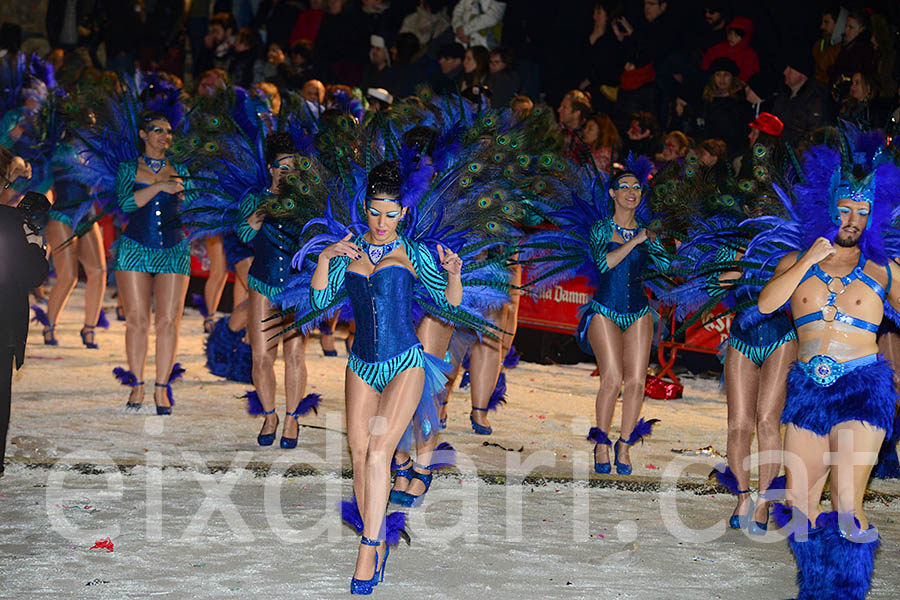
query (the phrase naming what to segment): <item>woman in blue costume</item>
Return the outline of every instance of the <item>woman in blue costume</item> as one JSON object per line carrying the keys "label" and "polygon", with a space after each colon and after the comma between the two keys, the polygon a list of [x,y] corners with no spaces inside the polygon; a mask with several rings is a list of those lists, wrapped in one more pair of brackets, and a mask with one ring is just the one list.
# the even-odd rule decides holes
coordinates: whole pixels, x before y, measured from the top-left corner
{"label": "woman in blue costume", "polygon": [[190,174],[184,166],[168,161],[165,154],[172,141],[172,126],[164,114],[145,110],[138,116],[139,136],[143,148],[140,158],[120,163],[118,170],[116,185],[119,208],[129,216],[129,220],[119,240],[115,265],[117,287],[122,297],[126,318],[126,350],[130,372],[136,377],[126,407],[140,409],[144,389],[143,374],[147,351],[151,304],[154,308],[156,336],[156,377],[154,393],[157,415],[171,414],[172,406],[171,381],[177,350],[179,330],[190,273],[190,250],[180,224],[180,211],[190,200]]}
{"label": "woman in blue costume", "polygon": [[576,334],[581,347],[596,356],[600,384],[596,402],[596,427],[591,430],[589,440],[595,442],[594,456],[595,472],[608,474],[611,470],[608,448],[612,443],[608,435],[620,387],[624,381],[620,435],[614,446],[616,472],[625,475],[632,473],[629,448],[651,431],[652,421],[639,420],[644,397],[644,388],[653,332],[653,320],[644,286],[640,281],[652,260],[662,271],[667,268],[670,260],[666,250],[657,237],[636,214],[642,199],[642,191],[649,178],[649,170],[627,168],[612,179],[608,192],[614,206],[613,215],[594,223],[590,231],[590,250],[593,263],[599,274],[597,289],[581,320]]}
{"label": "woman in blue costume", "polygon": [[69,165],[78,160],[73,157],[74,149],[65,141],[58,146],[54,159],[54,203],[49,215],[45,235],[51,248],[57,277],[49,295],[47,310],[48,325],[43,332],[45,345],[57,345],[54,329],[59,315],[64,308],[78,280],[78,267],[80,263],[86,276],[84,324],[80,333],[84,346],[96,350],[95,329],[99,320],[106,288],[106,257],[99,225],[95,222],[74,238],[76,222],[86,215],[86,209],[94,202],[91,190],[68,173]]}
{"label": "woman in blue costume", "polygon": [[400,194],[400,175],[396,163],[387,162],[375,167],[369,175],[366,204],[368,231],[362,235],[347,234],[343,239],[321,250],[311,284],[311,305],[316,310],[326,310],[342,292],[347,294],[353,307],[357,328],[346,373],[345,388],[348,439],[354,469],[354,491],[362,517],[362,537],[350,593],[368,594],[383,577],[388,548],[383,526],[390,482],[391,457],[423,397],[427,373],[435,359],[424,354],[414,328],[412,309],[414,287],[424,285],[434,305],[449,309],[462,301],[461,261],[455,253],[438,245],[437,252],[446,276],[440,273],[429,248],[398,233],[398,227],[407,215],[408,207]]}
{"label": "woman in blue costume", "polygon": [[[258,445],[267,446],[274,442],[279,419],[275,412],[275,395],[276,383],[274,367],[278,346],[278,339],[282,339],[285,376],[286,415],[280,446],[287,449],[296,447],[299,430],[298,417],[308,410],[307,403],[302,401],[307,377],[305,358],[306,337],[300,330],[294,329],[286,332],[283,336],[272,338],[293,323],[293,315],[285,315],[272,303],[283,292],[291,270],[291,260],[299,245],[300,228],[290,221],[267,216],[263,209],[266,199],[278,194],[285,178],[297,172],[298,155],[293,138],[287,132],[276,132],[266,137],[265,144],[265,158],[272,182],[265,193],[249,193],[241,201],[238,235],[241,241],[252,246],[254,257],[248,275],[249,292],[247,326],[249,340],[252,351],[252,378],[265,420],[258,436]],[[282,318],[271,318],[280,313]]]}
{"label": "woman in blue costume", "polygon": [[[742,261],[746,245],[758,230],[740,225],[749,213],[758,216],[777,209],[778,202],[771,204],[766,200],[773,196],[771,182],[775,174],[770,164],[771,149],[757,143],[753,149],[753,177],[728,186],[714,177],[690,155],[683,167],[658,174],[653,183],[664,188],[669,204],[684,207],[691,218],[685,229],[685,241],[679,249],[672,271],[687,276],[687,281],[666,294],[663,301],[676,307],[676,317],[683,321],[681,330],[707,315],[721,302],[734,314],[725,348],[724,373],[728,412],[727,470],[723,464],[717,467],[719,482],[739,498],[728,525],[736,529],[747,529],[753,535],[764,535],[768,522],[768,505],[764,495],[781,469],[782,436],[779,419],[784,406],[787,373],[797,354],[796,334],[787,311],[778,311],[770,315],[761,315],[755,307],[760,284],[744,285]],[[759,499],[755,504],[750,497],[750,447],[755,431],[761,459],[759,466]]]}

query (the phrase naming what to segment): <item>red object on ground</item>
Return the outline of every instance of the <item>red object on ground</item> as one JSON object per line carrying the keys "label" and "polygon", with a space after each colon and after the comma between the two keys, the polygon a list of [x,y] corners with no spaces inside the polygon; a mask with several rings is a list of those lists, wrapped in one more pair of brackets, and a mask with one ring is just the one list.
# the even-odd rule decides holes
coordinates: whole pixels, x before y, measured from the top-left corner
{"label": "red object on ground", "polygon": [[669,400],[681,398],[683,394],[683,385],[674,382],[670,383],[663,380],[658,377],[652,376],[647,376],[645,383],[645,396],[655,399],[662,400]]}
{"label": "red object on ground", "polygon": [[89,549],[105,549],[109,553],[114,552],[114,544],[108,536],[105,540],[97,540],[94,545]]}

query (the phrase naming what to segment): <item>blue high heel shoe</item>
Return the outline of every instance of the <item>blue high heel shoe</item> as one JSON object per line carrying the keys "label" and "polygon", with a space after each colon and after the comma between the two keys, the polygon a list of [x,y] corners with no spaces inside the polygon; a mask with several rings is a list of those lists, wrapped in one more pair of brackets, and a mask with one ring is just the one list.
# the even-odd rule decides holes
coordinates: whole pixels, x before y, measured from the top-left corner
{"label": "blue high heel shoe", "polygon": [[486,412],[489,410],[486,408],[482,408],[472,407],[472,412],[470,412],[470,420],[474,433],[478,435],[492,435],[492,427],[488,426],[484,426],[479,424],[475,422],[474,417],[474,411],[479,411]]}
{"label": "blue high heel shoe", "polygon": [[[766,521],[762,522],[751,520],[748,527],[748,534],[756,536],[763,536],[767,533],[768,518],[769,512],[767,508],[766,514],[767,516]],[[749,516],[753,513],[748,513]]]}
{"label": "blue high heel shoe", "polygon": [[[84,346],[89,349],[98,349],[99,347],[95,342],[95,326],[84,325],[80,332],[80,335]],[[90,338],[90,341],[87,339]]]}
{"label": "blue high heel shoe", "polygon": [[[732,529],[747,529],[751,521],[752,514],[754,510],[755,504],[752,498],[750,498],[749,508],[746,514],[742,515],[732,515],[729,519],[729,527]],[[748,490],[738,490],[736,495],[749,494],[751,490],[747,489]],[[763,531],[763,535],[765,532],[765,528],[768,524],[764,524]]]}
{"label": "blue high heel shoe", "polygon": [[[406,507],[417,507],[423,502],[425,496],[429,490],[433,477],[433,473],[430,467],[414,463],[413,468],[409,473],[411,478],[410,483],[415,479],[421,481],[425,487],[424,491],[418,495],[413,495],[407,492],[396,492],[397,499],[396,503]],[[421,473],[415,470],[416,466],[420,469],[427,469],[429,473]],[[394,494],[392,491],[392,501],[394,501]]]}
{"label": "blue high heel shoe", "polygon": [[614,458],[617,474],[626,475],[632,474],[632,465],[623,463],[619,461],[619,444],[624,444],[629,446],[633,446],[644,437],[652,433],[652,429],[655,424],[659,422],[659,419],[652,419],[645,421],[642,417],[634,427],[627,439],[620,437],[616,442],[614,446]]}
{"label": "blue high heel shoe", "polygon": [[[446,429],[447,427],[447,417],[445,416],[439,420],[441,428],[442,429]],[[438,402],[441,407],[445,406],[449,403],[445,398],[445,400]],[[443,409],[438,409],[441,410]]]}
{"label": "blue high heel shoe", "polygon": [[44,344],[50,346],[58,346],[59,343],[55,336],[55,324],[46,326],[42,333],[43,337]]}
{"label": "blue high heel shoe", "polygon": [[627,444],[621,437],[614,443],[614,460],[617,474],[626,475],[632,474],[632,465],[623,463],[619,461],[619,444]]}
{"label": "blue high heel shoe", "polygon": [[594,443],[594,447],[593,451],[594,455],[594,471],[598,474],[611,474],[611,464],[608,460],[602,463],[596,461],[596,451],[600,445],[610,446],[612,443],[607,434],[597,427],[594,427],[589,430],[589,433],[586,439],[589,441]]}
{"label": "blue high heel shoe", "polygon": [[[156,412],[159,416],[172,414],[172,406],[160,406],[158,403],[156,406]],[[167,384],[155,383],[155,388],[164,388],[171,401],[171,385]]]}
{"label": "blue high heel shoe", "polygon": [[[276,436],[276,432],[279,421],[276,414],[276,425],[272,432],[267,434],[259,433],[257,439],[258,445],[263,446],[271,446],[274,442]],[[268,411],[263,411],[262,415],[270,415],[276,413],[274,408]],[[262,426],[265,427],[265,422]]]}
{"label": "blue high heel shoe", "polygon": [[[410,473],[413,465],[413,459],[409,458],[399,466],[398,464],[394,470],[395,480],[398,478],[405,478],[411,482],[412,478]],[[396,490],[391,490],[389,497],[389,502],[396,504],[403,504],[403,494],[406,493]]]}
{"label": "blue high heel shoe", "polygon": [[[138,381],[131,386],[132,390],[130,393],[129,398],[126,404],[126,410],[140,411],[142,405],[142,401],[136,402],[132,402],[131,398],[131,394],[138,388],[144,386],[145,382],[143,381]],[[143,388],[140,395],[141,401],[143,394]]]}
{"label": "blue high heel shoe", "polygon": [[[381,569],[378,568],[379,559],[378,550],[375,551],[374,572],[372,578],[368,580],[363,580],[355,578],[351,578],[350,593],[353,595],[370,595],[377,584],[384,579],[384,571],[387,558],[389,554],[389,547],[386,543],[384,556],[381,563]],[[361,536],[360,543],[364,545],[376,547],[380,546],[380,541]]]}
{"label": "blue high heel shoe", "polygon": [[[285,438],[283,429],[283,434],[280,440],[280,447],[283,449],[296,449],[299,436],[299,423],[298,425],[298,433],[297,437],[291,438]],[[298,420],[299,416],[296,411],[288,414],[286,411],[286,422],[289,417],[293,417],[295,421]]]}

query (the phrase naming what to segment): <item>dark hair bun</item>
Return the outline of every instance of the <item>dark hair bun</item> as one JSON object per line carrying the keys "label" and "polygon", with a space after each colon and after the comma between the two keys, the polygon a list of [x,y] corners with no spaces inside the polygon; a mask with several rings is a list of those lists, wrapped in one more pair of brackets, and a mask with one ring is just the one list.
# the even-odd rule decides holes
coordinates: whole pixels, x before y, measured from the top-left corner
{"label": "dark hair bun", "polygon": [[387,161],[375,166],[369,173],[368,177],[367,196],[371,197],[376,196],[389,197],[399,199],[401,180],[398,164],[394,161]]}

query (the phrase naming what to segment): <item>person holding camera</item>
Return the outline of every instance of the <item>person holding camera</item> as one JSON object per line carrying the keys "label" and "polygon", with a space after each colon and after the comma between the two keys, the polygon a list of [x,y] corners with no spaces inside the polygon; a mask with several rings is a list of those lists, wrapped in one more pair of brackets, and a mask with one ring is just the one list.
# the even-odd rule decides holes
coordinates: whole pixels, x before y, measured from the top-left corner
{"label": "person holding camera", "polygon": [[[0,296],[0,397],[0,475],[4,469],[4,458],[10,414],[12,370],[14,363],[16,370],[23,364],[29,319],[28,292],[46,279],[49,269],[45,254],[39,223],[46,215],[50,205],[45,196],[29,192],[17,207],[0,205],[0,288],[3,292]],[[19,163],[8,149],[0,147],[0,172],[8,186],[13,171]]]}

